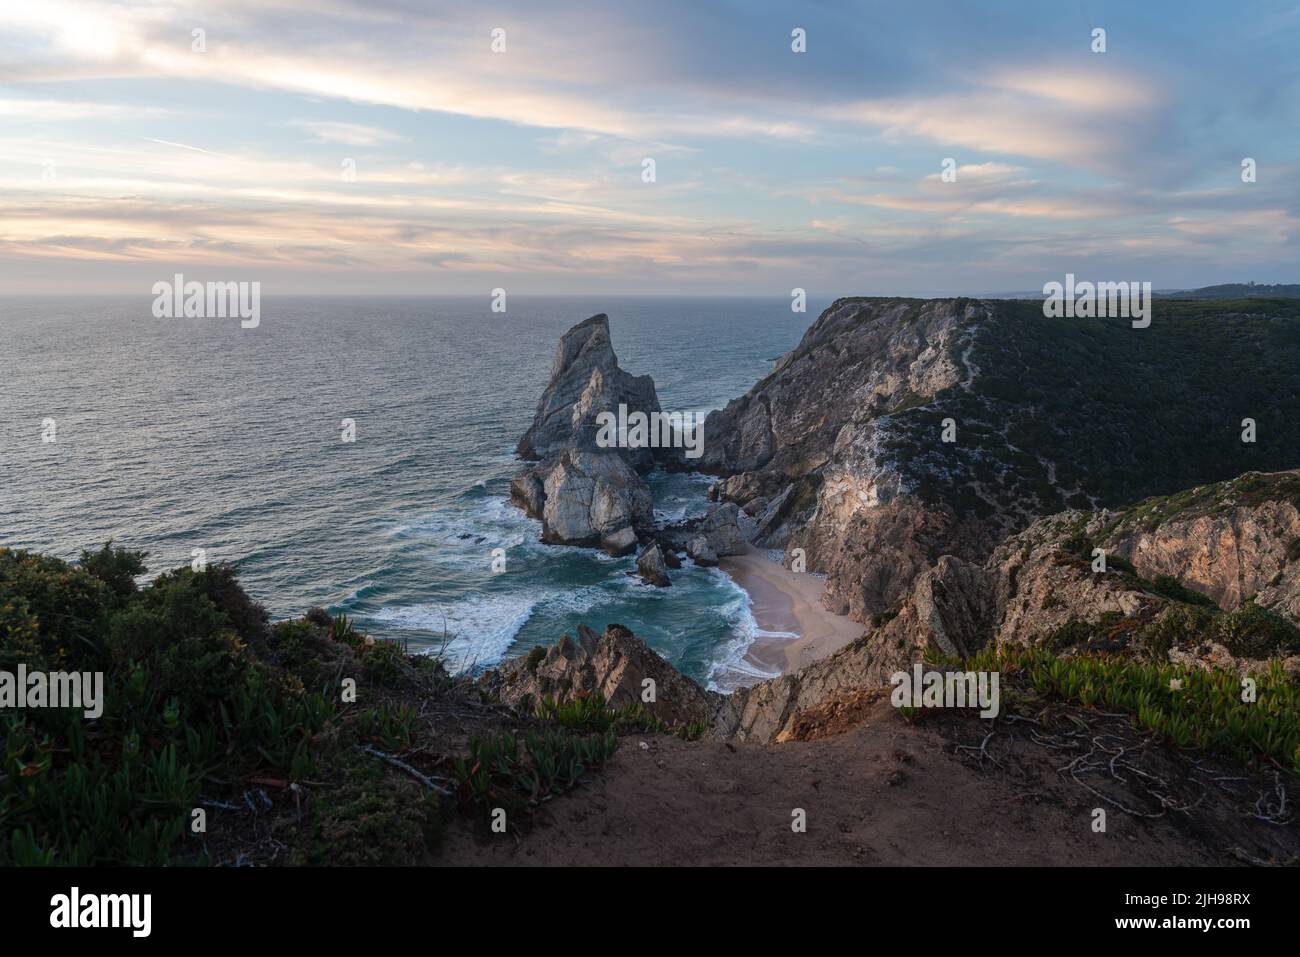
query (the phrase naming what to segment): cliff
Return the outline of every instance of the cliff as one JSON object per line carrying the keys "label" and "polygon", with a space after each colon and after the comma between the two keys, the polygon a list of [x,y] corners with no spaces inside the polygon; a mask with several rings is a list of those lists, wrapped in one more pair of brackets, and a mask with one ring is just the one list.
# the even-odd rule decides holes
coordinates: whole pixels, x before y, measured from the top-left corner
{"label": "cliff", "polygon": [[[1300,302],[1161,302],[1147,329],[1108,319],[1046,319],[1036,301],[842,299],[827,309],[764,379],[706,421],[702,469],[720,476],[716,497],[737,503],[756,521],[758,544],[805,551],[808,570],[827,574],[826,605],[863,622],[892,609],[919,575],[945,555],[980,563],[1009,535],[1063,509],[1111,508],[1252,471],[1293,467],[1300,438],[1300,379],[1293,362],[1300,349]],[[1255,422],[1254,442],[1242,442],[1244,418]]]}
{"label": "cliff", "polygon": [[[887,685],[891,674],[934,656],[965,658],[983,650],[1020,647],[1046,650],[1063,658],[1101,652],[1156,664],[1262,675],[1276,658],[1288,676],[1300,676],[1300,476],[1299,470],[1265,475],[1255,473],[1172,497],[1149,500],[1122,511],[1067,512],[1045,518],[1006,540],[981,565],[946,556],[916,577],[893,613],[879,617],[864,637],[837,653],[794,672],[724,695],[703,692],[622,627],[612,625],[597,642],[592,631],[576,644],[567,638],[537,662],[511,661],[485,681],[488,688],[516,707],[529,708],[544,697],[599,693],[612,703],[640,702],[644,677],[651,676],[661,691],[646,707],[670,727],[707,723],[711,737],[765,743],[788,739],[811,713],[831,711],[864,692]],[[1096,550],[1108,559],[1102,571]]]}
{"label": "cliff", "polygon": [[[803,715],[829,708],[931,655],[959,658],[1002,647],[1046,648],[1062,656],[1110,651],[1149,661],[1254,673],[1280,657],[1290,673],[1300,668],[1300,569],[1300,474],[1273,471],[1293,464],[1300,437],[1300,384],[1292,359],[1300,353],[1300,302],[1163,302],[1148,329],[1104,319],[1046,320],[1038,303],[1019,301],[843,299],[830,306],[754,388],[707,418],[701,468],[720,477],[711,495],[722,502],[699,529],[727,522],[726,542],[691,542],[698,528],[656,530],[659,542],[702,559],[747,540],[804,553],[807,570],[825,573],[827,607],[869,625],[866,636],[831,657],[726,697],[682,688],[648,707],[670,726],[705,723],[718,738],[773,742],[791,734]],[[491,687],[506,701],[524,705],[548,695],[600,693],[611,701],[635,702],[641,690],[633,683],[593,679],[592,674],[660,675],[667,665],[643,645],[621,648],[626,629],[612,628],[596,643],[588,636],[532,672],[519,663],[505,665]]]}

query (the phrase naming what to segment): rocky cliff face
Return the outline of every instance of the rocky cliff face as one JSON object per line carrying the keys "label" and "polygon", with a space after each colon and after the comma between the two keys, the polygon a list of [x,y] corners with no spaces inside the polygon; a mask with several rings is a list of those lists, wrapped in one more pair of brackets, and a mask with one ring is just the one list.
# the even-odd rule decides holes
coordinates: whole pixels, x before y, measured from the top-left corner
{"label": "rocky cliff face", "polygon": [[1252,473],[1233,481],[1202,487],[1180,495],[1152,499],[1122,513],[1105,532],[1104,542],[1113,552],[1128,560],[1143,577],[1171,576],[1214,600],[1222,608],[1236,608],[1249,601],[1274,610],[1294,621],[1300,621],[1300,472],[1293,471],[1263,475]]}
{"label": "rocky cliff face", "polygon": [[[553,650],[542,660],[556,663],[567,678],[561,681],[550,667],[531,675],[517,663],[506,665],[508,700],[517,701],[544,693],[620,690],[604,678],[595,683],[582,675],[653,674],[662,689],[662,712],[684,722],[706,721],[713,737],[760,742],[782,741],[790,736],[804,714],[826,710],[888,683],[889,676],[933,654],[962,658],[990,645],[1014,644],[1047,647],[1062,655],[1101,651],[1194,666],[1214,666],[1246,674],[1262,671],[1273,657],[1281,659],[1286,672],[1300,674],[1300,483],[1300,470],[1263,475],[1256,473],[1116,511],[1069,511],[1042,519],[1001,543],[982,564],[947,555],[915,577],[892,613],[878,617],[867,635],[835,654],[796,671],[723,696],[664,676],[673,669],[644,644],[625,641],[623,629],[608,629],[598,652],[589,640],[561,663]],[[601,664],[622,655],[637,662],[614,670]]]}
{"label": "rocky cliff face", "polygon": [[[1300,349],[1300,303],[1207,304],[1162,302],[1151,328],[1136,330],[1118,320],[1045,320],[1039,303],[1006,301],[845,299],[832,304],[762,382],[706,420],[702,468],[721,476],[715,497],[739,504],[756,523],[758,544],[804,550],[808,569],[828,574],[826,606],[863,622],[896,606],[916,578],[945,555],[980,564],[1006,536],[1065,508],[1113,507],[1255,469],[1288,468],[1300,436],[1300,383],[1287,363]],[[1258,442],[1241,441],[1242,419],[1249,415],[1261,423]]]}

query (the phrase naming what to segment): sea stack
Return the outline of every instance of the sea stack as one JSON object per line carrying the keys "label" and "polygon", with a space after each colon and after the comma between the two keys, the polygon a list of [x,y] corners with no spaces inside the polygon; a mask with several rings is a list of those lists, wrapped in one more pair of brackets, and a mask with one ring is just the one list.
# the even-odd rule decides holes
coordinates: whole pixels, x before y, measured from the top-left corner
{"label": "sea stack", "polygon": [[[567,449],[597,450],[597,416],[602,412],[617,413],[621,404],[630,412],[638,411],[649,414],[661,411],[653,379],[650,375],[634,376],[621,369],[612,346],[607,315],[598,314],[574,326],[563,335],[557,347],[550,379],[540,398],[532,424],[518,443],[517,454],[526,460],[543,461]],[[655,467],[655,449],[645,448],[615,450],[641,474]]]}
{"label": "sea stack", "polygon": [[540,398],[533,422],[518,444],[517,455],[538,463],[511,482],[511,501],[543,522],[542,540],[549,543],[601,547],[614,556],[633,552],[639,536],[653,526],[653,504],[649,490],[639,475],[655,467],[655,449],[603,448],[597,444],[597,416],[603,412],[617,413],[620,406],[649,414],[661,411],[652,377],[631,375],[620,368],[612,346],[607,316],[600,313],[572,327],[560,338],[549,381]]}

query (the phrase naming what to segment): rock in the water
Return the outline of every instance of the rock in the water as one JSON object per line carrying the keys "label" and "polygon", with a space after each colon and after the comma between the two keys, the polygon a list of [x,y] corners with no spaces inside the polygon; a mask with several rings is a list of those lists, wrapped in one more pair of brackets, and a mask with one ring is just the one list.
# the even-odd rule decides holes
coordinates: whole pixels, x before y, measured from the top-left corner
{"label": "rock in the water", "polygon": [[672,583],[667,573],[668,569],[664,554],[658,542],[654,541],[641,552],[636,561],[638,574],[648,582],[658,587],[669,587]]}
{"label": "rock in the water", "polygon": [[[594,450],[599,429],[595,419],[600,412],[617,413],[620,404],[626,405],[629,413],[639,411],[649,414],[659,412],[660,408],[653,380],[649,375],[633,376],[620,369],[611,343],[607,315],[598,314],[571,328],[561,339],[557,349],[549,383],[541,396],[533,422],[518,444],[517,453],[525,459],[542,460],[568,449]],[[640,472],[648,471],[655,463],[655,450],[650,448],[616,450]]]}
{"label": "rock in the water", "polygon": [[[745,538],[740,525],[741,514],[737,505],[732,502],[711,507],[699,527],[699,533],[707,540],[710,550],[717,556],[739,555],[745,552],[747,547]],[[752,526],[746,515],[745,520]]]}
{"label": "rock in the water", "polygon": [[600,544],[607,554],[616,557],[628,554],[635,550],[637,539],[635,531],[629,526],[625,526],[611,533],[601,536]]}
{"label": "rock in the water", "polygon": [[540,482],[542,489],[542,540],[549,543],[607,547],[625,553],[635,546],[635,529],[651,527],[653,520],[653,505],[649,491],[642,480],[623,458],[612,452],[591,452],[570,450],[536,467],[530,474]]}
{"label": "rock in the water", "polygon": [[686,547],[688,556],[698,565],[711,566],[718,564],[718,557],[711,547],[706,537],[701,534],[696,536],[689,541]]}
{"label": "rock in the water", "polygon": [[539,519],[543,517],[545,494],[543,482],[536,469],[527,472],[512,480],[510,486],[510,498],[513,503],[524,510],[529,517]]}

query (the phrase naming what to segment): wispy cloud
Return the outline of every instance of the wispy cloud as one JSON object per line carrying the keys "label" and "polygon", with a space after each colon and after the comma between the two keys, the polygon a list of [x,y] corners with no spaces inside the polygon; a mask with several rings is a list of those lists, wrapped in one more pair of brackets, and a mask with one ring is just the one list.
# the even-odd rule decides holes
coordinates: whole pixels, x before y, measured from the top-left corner
{"label": "wispy cloud", "polygon": [[[1062,259],[1145,269],[1163,286],[1207,277],[1207,267],[1281,269],[1294,262],[1300,194],[1292,158],[1300,153],[1300,89],[1289,59],[1300,21],[1284,4],[1264,0],[1265,33],[1226,11],[1193,10],[1162,0],[1138,13],[1107,11],[1111,53],[1089,52],[1090,19],[1024,2],[981,16],[962,3],[942,4],[924,18],[899,6],[861,17],[835,7],[798,9],[762,0],[742,6],[667,0],[651,8],[578,2],[414,3],[401,0],[185,0],[176,3],[0,0],[0,285],[23,280],[32,261],[79,279],[83,262],[131,272],[190,262],[319,275],[402,276],[479,288],[485,275],[603,288],[751,290],[755,281],[849,292],[1033,287],[1036,271],[1058,272]],[[1239,163],[1247,155],[1259,160],[1258,181],[1242,183]],[[808,29],[808,53],[790,50],[790,29]],[[506,52],[492,51],[495,28],[506,30]],[[957,178],[945,180],[940,163],[952,158]]]}
{"label": "wispy cloud", "polygon": [[377,146],[404,138],[389,131],[361,124],[329,121],[294,120],[289,124],[310,133],[312,142],[338,144],[352,146]]}

